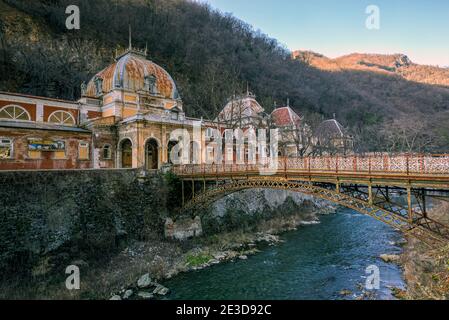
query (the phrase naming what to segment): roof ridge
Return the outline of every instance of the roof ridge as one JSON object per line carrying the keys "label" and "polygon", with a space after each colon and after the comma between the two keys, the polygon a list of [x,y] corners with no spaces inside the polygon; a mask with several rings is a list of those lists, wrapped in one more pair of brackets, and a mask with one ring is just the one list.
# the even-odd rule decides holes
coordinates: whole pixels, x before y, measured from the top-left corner
{"label": "roof ridge", "polygon": [[293,110],[289,107],[291,106],[287,106],[287,109],[289,113],[291,123],[292,122],[294,122],[292,111]]}
{"label": "roof ridge", "polygon": [[341,125],[336,119],[332,119],[335,123],[338,129],[339,130],[341,135],[344,136],[341,126]]}

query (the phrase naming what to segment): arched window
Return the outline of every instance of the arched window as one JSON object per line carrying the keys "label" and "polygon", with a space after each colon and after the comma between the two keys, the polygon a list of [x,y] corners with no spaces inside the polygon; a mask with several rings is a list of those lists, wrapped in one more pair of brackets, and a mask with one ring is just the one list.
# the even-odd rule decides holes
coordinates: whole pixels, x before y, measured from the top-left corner
{"label": "arched window", "polygon": [[10,106],[6,106],[0,109],[0,119],[12,120],[29,121],[31,120],[30,114],[23,108],[19,106],[11,105]]}
{"label": "arched window", "polygon": [[110,145],[104,145],[103,148],[103,159],[106,160],[110,160],[112,157],[112,150]]}
{"label": "arched window", "polygon": [[64,111],[55,111],[49,116],[48,121],[48,122],[57,124],[62,125],[74,126],[76,123],[74,118],[72,114],[68,112]]}

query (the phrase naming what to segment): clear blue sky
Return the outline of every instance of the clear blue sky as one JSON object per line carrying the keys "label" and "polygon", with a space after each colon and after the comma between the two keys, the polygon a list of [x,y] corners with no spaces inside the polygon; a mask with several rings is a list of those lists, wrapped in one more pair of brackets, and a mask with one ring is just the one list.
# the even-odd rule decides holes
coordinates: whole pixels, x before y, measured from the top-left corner
{"label": "clear blue sky", "polygon": [[[330,57],[335,57],[354,52],[365,53],[405,53],[416,63],[449,66],[449,0],[203,0],[223,12],[230,13],[279,41],[290,49],[312,50]],[[365,26],[365,22],[368,16],[365,12],[368,5],[377,5],[380,10],[380,30],[368,30]]]}

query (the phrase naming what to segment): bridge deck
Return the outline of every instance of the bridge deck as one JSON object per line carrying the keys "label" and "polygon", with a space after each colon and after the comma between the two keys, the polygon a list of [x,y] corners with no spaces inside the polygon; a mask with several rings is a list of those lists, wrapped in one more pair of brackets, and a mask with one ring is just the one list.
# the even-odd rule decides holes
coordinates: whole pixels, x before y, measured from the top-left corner
{"label": "bridge deck", "polygon": [[[449,239],[449,226],[444,225],[428,216],[426,205],[426,197],[437,196],[443,198],[449,196],[449,155],[380,155],[378,156],[369,156],[294,158],[279,158],[273,168],[255,165],[215,164],[187,165],[175,166],[173,170],[183,181],[192,181],[190,193],[191,199],[185,207],[189,208],[198,204],[213,201],[227,193],[253,187],[266,187],[292,189],[315,195],[352,208],[385,222],[402,231],[422,232],[427,235],[421,240],[438,239],[446,243]],[[406,206],[393,202],[389,192],[395,190],[407,194]],[[200,189],[196,190],[195,183],[202,180]],[[183,203],[185,194],[183,182]]]}
{"label": "bridge deck", "polygon": [[226,179],[236,179],[256,177],[277,178],[306,181],[353,183],[369,181],[373,184],[386,185],[396,184],[402,186],[423,187],[449,189],[449,155],[412,155],[390,156],[380,156],[321,157],[305,158],[278,158],[277,166],[270,170],[268,167],[258,165],[214,164],[189,165],[175,166],[174,173],[186,180],[194,180],[203,179],[207,180]]}

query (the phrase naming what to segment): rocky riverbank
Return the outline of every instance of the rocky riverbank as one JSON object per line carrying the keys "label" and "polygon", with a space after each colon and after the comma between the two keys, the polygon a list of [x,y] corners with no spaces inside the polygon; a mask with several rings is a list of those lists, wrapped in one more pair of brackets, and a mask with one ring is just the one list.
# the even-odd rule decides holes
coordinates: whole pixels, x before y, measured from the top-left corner
{"label": "rocky riverbank", "polygon": [[[209,216],[202,216],[204,233],[202,237],[181,241],[165,239],[156,234],[148,234],[143,241],[130,240],[124,249],[106,259],[96,260],[75,259],[70,263],[80,267],[80,290],[67,290],[65,283],[67,276],[63,267],[58,274],[48,274],[45,269],[40,273],[37,267],[30,278],[18,277],[0,285],[0,298],[11,299],[119,299],[151,299],[161,297],[168,291],[160,285],[164,279],[168,279],[182,272],[188,272],[208,267],[215,264],[238,259],[245,259],[266,246],[274,245],[280,241],[278,234],[289,230],[293,230],[304,225],[319,223],[318,214],[329,213],[335,210],[328,202],[314,200],[309,197],[285,191],[249,190],[240,194],[232,195],[216,203],[209,211]],[[138,285],[138,280],[145,275],[151,280],[151,285],[142,287]]]}
{"label": "rocky riverbank", "polygon": [[[296,230],[307,225],[319,223],[317,212],[307,212],[308,219],[304,220],[305,211],[298,214],[274,218],[258,223],[254,232],[237,231],[219,234],[192,240],[188,243],[178,243],[179,256],[171,260],[171,263],[165,263],[170,260],[162,258],[155,258],[149,266],[151,272],[143,275],[139,278],[135,277],[134,281],[125,286],[121,287],[119,291],[113,293],[111,299],[156,299],[164,297],[168,293],[169,289],[162,286],[155,281],[148,287],[138,284],[143,283],[142,279],[152,278],[163,283],[163,280],[169,279],[181,273],[195,271],[207,268],[221,263],[237,261],[237,259],[246,260],[250,256],[256,254],[265,247],[269,246],[273,246],[282,242],[279,234],[288,231]],[[131,251],[141,256],[140,261],[146,261],[145,254],[145,250],[152,250],[147,244],[140,248],[140,254],[132,249],[124,252],[125,255]],[[164,288],[163,294],[160,294],[160,288]],[[330,213],[332,208],[328,208],[326,213]],[[129,295],[130,291],[134,294]],[[314,218],[311,219],[312,214]]]}
{"label": "rocky riverbank", "polygon": [[[418,300],[445,300],[449,298],[449,245],[439,248],[430,248],[415,238],[408,237],[401,259],[401,264],[404,269],[404,275],[407,285],[407,289],[405,292],[401,291],[397,291],[397,297],[401,299]],[[449,221],[448,212],[449,214],[449,203],[442,202],[440,203],[435,203],[434,209],[429,212],[429,216],[436,220],[447,224]]]}

